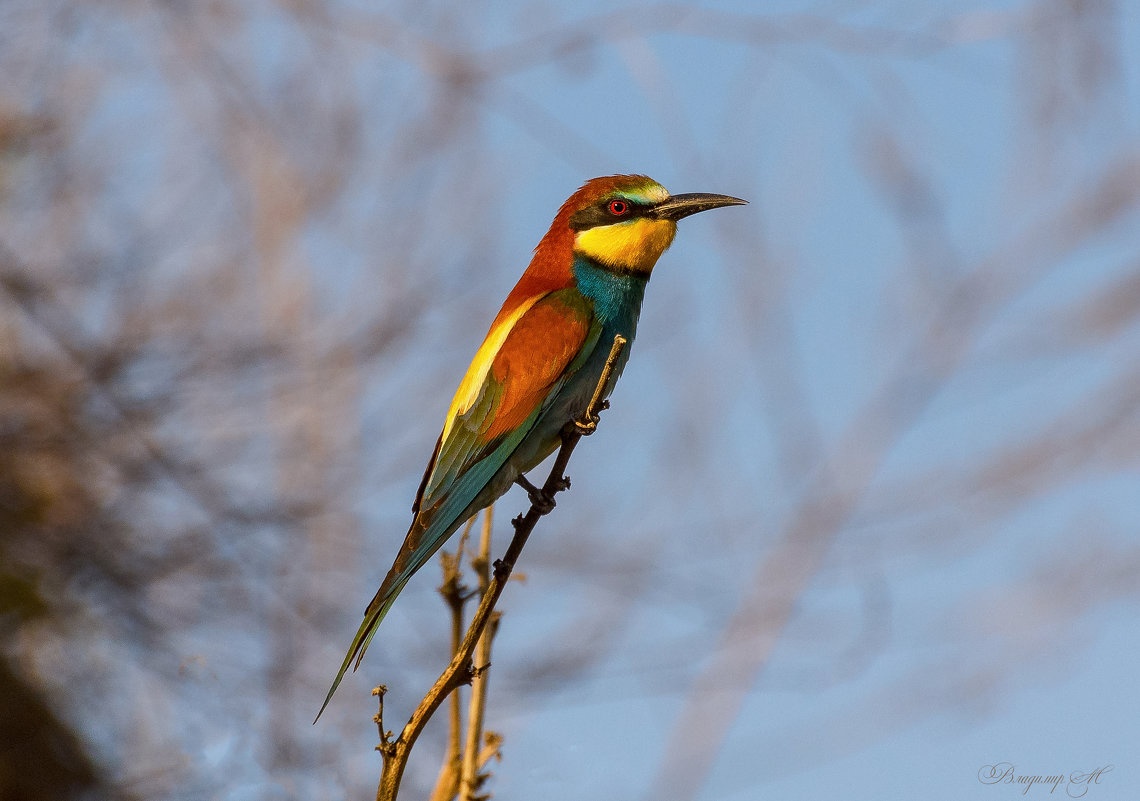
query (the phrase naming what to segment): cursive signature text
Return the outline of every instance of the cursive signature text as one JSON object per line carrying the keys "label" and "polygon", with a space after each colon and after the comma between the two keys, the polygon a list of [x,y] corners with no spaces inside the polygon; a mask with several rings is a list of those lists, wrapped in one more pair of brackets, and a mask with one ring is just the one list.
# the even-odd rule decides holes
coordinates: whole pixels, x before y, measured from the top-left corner
{"label": "cursive signature text", "polygon": [[1088,771],[1073,771],[1067,774],[1063,773],[1037,774],[1019,773],[1013,763],[1001,762],[984,765],[978,771],[978,780],[985,785],[1008,784],[1015,784],[1023,787],[1022,794],[1026,794],[1036,785],[1049,788],[1049,793],[1053,794],[1062,785],[1070,798],[1082,798],[1093,784],[1099,785],[1104,774],[1112,771],[1114,766],[1110,764]]}

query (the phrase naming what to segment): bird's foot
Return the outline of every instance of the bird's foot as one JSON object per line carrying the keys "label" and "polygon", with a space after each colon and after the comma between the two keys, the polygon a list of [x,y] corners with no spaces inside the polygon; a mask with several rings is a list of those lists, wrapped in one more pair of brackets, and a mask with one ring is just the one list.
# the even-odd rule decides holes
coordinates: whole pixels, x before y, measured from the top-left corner
{"label": "bird's foot", "polygon": [[[588,413],[583,420],[575,420],[573,424],[574,429],[580,436],[589,436],[595,432],[600,418],[597,413],[591,414]],[[602,401],[597,408],[597,412],[603,411],[609,408],[609,401]]]}
{"label": "bird's foot", "polygon": [[532,483],[522,475],[516,478],[515,482],[525,489],[532,506],[538,511],[540,515],[546,515],[555,508],[556,504],[554,497]]}
{"label": "bird's foot", "polygon": [[574,421],[574,428],[575,432],[582,436],[588,436],[592,434],[597,430],[598,418],[596,417],[584,421],[578,420]]}

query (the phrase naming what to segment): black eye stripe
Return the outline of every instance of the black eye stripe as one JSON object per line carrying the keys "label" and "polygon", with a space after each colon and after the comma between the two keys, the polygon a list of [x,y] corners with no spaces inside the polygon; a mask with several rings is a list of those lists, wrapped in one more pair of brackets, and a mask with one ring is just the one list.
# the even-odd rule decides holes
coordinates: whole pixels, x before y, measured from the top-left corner
{"label": "black eye stripe", "polygon": [[[644,215],[650,206],[638,203],[624,197],[609,197],[589,207],[580,210],[571,215],[569,222],[569,226],[572,230],[579,231],[603,225],[608,225],[618,221],[628,220]],[[611,204],[617,202],[625,204],[625,213],[617,214],[611,212]]]}

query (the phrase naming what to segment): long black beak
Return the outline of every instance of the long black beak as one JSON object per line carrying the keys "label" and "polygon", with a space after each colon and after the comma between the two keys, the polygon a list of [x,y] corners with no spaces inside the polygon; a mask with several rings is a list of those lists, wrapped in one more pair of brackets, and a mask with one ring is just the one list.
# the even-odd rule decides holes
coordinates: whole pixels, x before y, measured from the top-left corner
{"label": "long black beak", "polygon": [[653,208],[647,215],[657,219],[667,219],[676,221],[696,213],[727,206],[738,205],[746,205],[747,201],[726,195],[702,193],[688,193],[673,196]]}

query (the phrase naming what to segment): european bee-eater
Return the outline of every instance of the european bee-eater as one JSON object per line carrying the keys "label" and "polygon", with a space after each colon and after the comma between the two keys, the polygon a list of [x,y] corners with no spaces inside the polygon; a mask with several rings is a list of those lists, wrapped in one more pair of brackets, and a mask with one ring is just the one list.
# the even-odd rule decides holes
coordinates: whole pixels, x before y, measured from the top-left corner
{"label": "european bee-eater", "polygon": [[[409,579],[465,521],[495,501],[517,482],[535,492],[523,476],[558,448],[564,426],[583,415],[599,381],[615,335],[633,341],[645,287],[655,263],[673,241],[677,221],[694,213],[747,202],[717,193],[671,195],[659,183],[640,175],[620,175],[590,179],[562,205],[526,270],[500,309],[456,392],[412,507],[414,519],[396,559],[371,603],[321,710],[326,707],[354,657],[358,667],[378,626]],[[625,366],[630,351],[625,347],[616,364],[610,386]]]}

